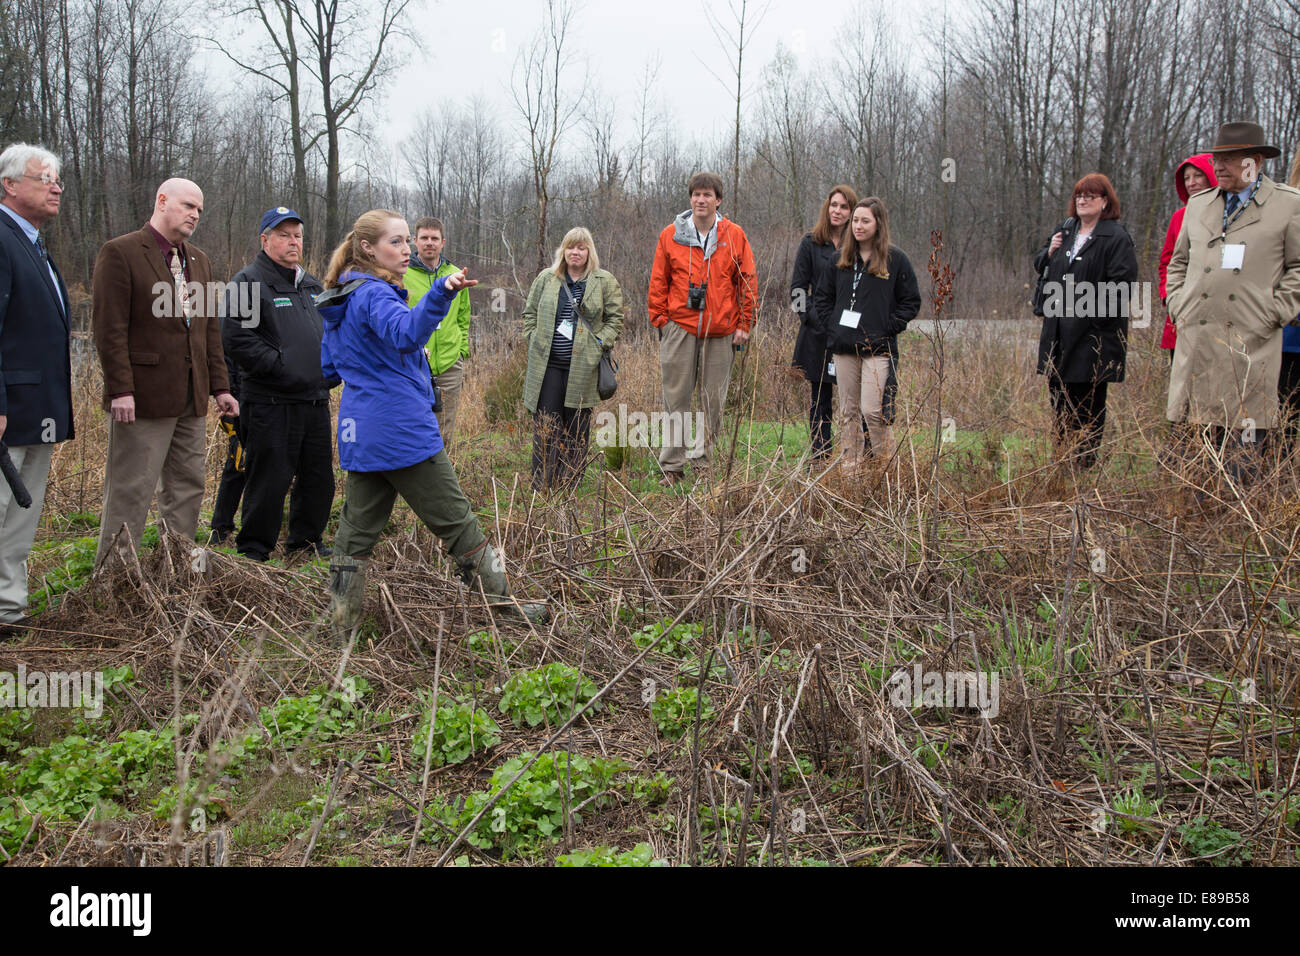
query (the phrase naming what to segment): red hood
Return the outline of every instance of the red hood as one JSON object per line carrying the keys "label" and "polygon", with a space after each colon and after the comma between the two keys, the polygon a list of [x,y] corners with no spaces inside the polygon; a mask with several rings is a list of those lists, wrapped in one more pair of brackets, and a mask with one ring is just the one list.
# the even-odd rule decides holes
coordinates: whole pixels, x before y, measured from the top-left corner
{"label": "red hood", "polygon": [[1189,195],[1183,181],[1183,171],[1186,166],[1193,165],[1208,177],[1210,187],[1217,187],[1217,179],[1213,171],[1212,156],[1209,152],[1190,156],[1178,165],[1174,175],[1177,193],[1182,203],[1186,204],[1189,199]]}

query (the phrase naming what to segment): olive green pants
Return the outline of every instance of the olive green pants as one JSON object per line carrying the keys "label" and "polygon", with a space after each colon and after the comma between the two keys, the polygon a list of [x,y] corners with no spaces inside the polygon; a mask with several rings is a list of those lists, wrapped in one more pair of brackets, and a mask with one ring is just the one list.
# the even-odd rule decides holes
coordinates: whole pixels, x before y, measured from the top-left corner
{"label": "olive green pants", "polygon": [[457,560],[481,546],[485,539],[472,508],[462,491],[454,470],[444,450],[431,458],[406,468],[380,472],[348,472],[344,504],[334,545],[336,555],[368,559],[391,515],[396,498],[400,494],[417,516],[444,544],[451,555]]}

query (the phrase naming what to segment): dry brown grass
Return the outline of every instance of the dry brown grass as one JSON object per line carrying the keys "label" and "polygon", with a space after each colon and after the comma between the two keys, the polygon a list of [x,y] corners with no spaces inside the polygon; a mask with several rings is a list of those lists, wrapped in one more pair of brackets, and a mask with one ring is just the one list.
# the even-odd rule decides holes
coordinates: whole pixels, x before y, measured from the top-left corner
{"label": "dry brown grass", "polygon": [[[523,667],[559,659],[584,669],[614,706],[561,727],[517,729],[504,720],[500,746],[428,777],[429,793],[449,801],[478,788],[506,757],[545,746],[625,759],[642,775],[663,770],[676,784],[662,807],[621,796],[537,858],[574,846],[652,842],[658,855],[679,863],[763,863],[812,858],[838,863],[1174,864],[1200,862],[1185,829],[1204,816],[1241,836],[1228,852],[1260,864],[1296,863],[1300,630],[1280,609],[1300,605],[1300,503],[1294,462],[1279,463],[1265,482],[1241,492],[1212,460],[1169,465],[1160,417],[1165,363],[1145,333],[1132,348],[1130,380],[1113,389],[1104,466],[1078,477],[1047,460],[1045,390],[1032,373],[1033,341],[980,334],[948,341],[942,405],[961,431],[986,434],[931,461],[939,386],[928,342],[910,341],[904,353],[899,427],[916,432],[895,458],[848,481],[751,452],[689,496],[641,492],[626,474],[596,472],[590,496],[538,498],[511,466],[532,435],[526,421],[489,436],[482,421],[482,387],[508,346],[479,345],[468,372],[457,469],[491,536],[503,545],[519,593],[550,600],[556,619],[544,630],[493,624],[450,576],[427,531],[401,522],[381,543],[368,595],[365,639],[345,660],[318,633],[326,581],[320,565],[267,569],[215,554],[206,575],[191,573],[180,542],[144,557],[139,568],[111,569],[41,619],[42,630],[0,656],[0,669],[20,655],[29,667],[133,665],[142,693],[120,720],[123,728],[193,710],[204,714],[192,751],[248,725],[249,711],[349,673],[367,677],[397,720],[378,735],[396,753],[407,754],[419,689],[431,686],[437,657],[441,695],[479,694],[495,713],[495,694],[471,681],[464,635],[485,628],[517,646],[498,658],[496,682]],[[370,863],[404,863],[414,815],[374,816],[377,772],[414,807],[425,780],[402,756],[397,771],[332,759],[313,769],[281,754],[265,780],[300,774],[344,805],[353,854]],[[699,656],[725,660],[726,669],[706,684],[719,716],[679,744],[659,736],[639,696],[644,680],[663,688],[684,681],[672,659],[637,648],[630,636],[645,623],[671,618],[705,625]],[[216,840],[135,818],[77,832],[74,823],[44,826],[21,861],[120,862],[126,850],[197,863]],[[893,707],[880,679],[918,662],[931,670],[998,670],[1000,714]],[[745,398],[745,415],[804,428],[806,385],[784,376],[790,329],[758,336],[747,359],[759,372]],[[102,460],[94,417],[82,411],[79,439],[59,450],[52,511],[95,503]],[[642,333],[622,348],[619,403],[657,408],[655,345]],[[414,851],[417,864],[467,852],[443,832]],[[1137,791],[1159,807],[1149,818],[1115,811],[1121,794]],[[270,858],[226,851],[230,863],[301,862],[297,843]],[[232,809],[220,832],[264,811],[260,794]],[[751,824],[707,825],[725,805],[755,814]],[[775,756],[773,773],[762,774],[754,752]],[[744,639],[745,627],[771,635],[760,647]],[[1238,693],[1244,679],[1255,681],[1257,703]],[[1009,474],[1002,439],[1014,444]]]}

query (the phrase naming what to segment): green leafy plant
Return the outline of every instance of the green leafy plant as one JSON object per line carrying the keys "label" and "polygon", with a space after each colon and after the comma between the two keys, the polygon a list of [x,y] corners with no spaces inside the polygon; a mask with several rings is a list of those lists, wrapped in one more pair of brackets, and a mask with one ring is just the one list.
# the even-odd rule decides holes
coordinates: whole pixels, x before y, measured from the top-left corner
{"label": "green leafy plant", "polygon": [[[437,718],[433,723],[433,735],[431,757],[431,766],[460,763],[477,751],[485,750],[500,743],[500,726],[481,708],[475,708],[467,702],[454,702],[438,707]],[[429,707],[423,714],[413,740],[411,754],[414,766],[422,767],[428,745],[432,703],[426,698]]]}
{"label": "green leafy plant", "polygon": [[1207,861],[1214,866],[1234,866],[1249,863],[1252,856],[1251,849],[1243,844],[1241,833],[1225,828],[1220,824],[1205,816],[1199,816],[1180,826],[1179,831],[1184,849],[1194,857],[1212,857]]}
{"label": "green leafy plant", "polygon": [[652,776],[641,774],[627,776],[624,786],[625,791],[630,798],[637,801],[644,801],[650,805],[662,804],[667,800],[671,792],[673,782],[664,771],[658,771]]}
{"label": "green leafy plant", "polygon": [[556,867],[665,867],[669,864],[664,860],[655,858],[651,844],[642,842],[636,845],[632,850],[619,853],[615,847],[600,846],[585,850],[579,850],[556,857],[555,862]]}
{"label": "green leafy plant", "polygon": [[653,645],[659,652],[678,659],[695,656],[699,645],[704,635],[703,625],[699,623],[682,623],[670,628],[671,619],[664,619],[645,626],[640,630],[632,634],[633,644],[642,648]]}
{"label": "green leafy plant", "polygon": [[336,690],[320,687],[301,697],[284,697],[259,712],[261,720],[276,742],[288,749],[296,747],[306,742],[321,743],[356,730],[363,713],[358,704],[360,698],[371,690],[365,678],[349,678],[344,679],[343,686]]}
{"label": "green leafy plant", "polygon": [[74,541],[68,554],[61,565],[54,568],[44,576],[44,587],[32,593],[29,600],[28,611],[34,615],[46,611],[58,595],[78,588],[87,581],[93,571],[97,542],[96,537],[83,537]]}
{"label": "green leafy plant", "polygon": [[1117,795],[1112,802],[1112,809],[1118,813],[1128,814],[1132,817],[1138,817],[1144,819],[1131,819],[1127,817],[1117,816],[1116,821],[1121,832],[1127,834],[1134,834],[1148,832],[1152,829],[1153,823],[1149,818],[1154,817],[1158,809],[1157,804],[1147,799],[1141,789],[1130,788]]}
{"label": "green leafy plant", "polygon": [[[697,688],[684,687],[678,689],[661,691],[650,705],[651,716],[660,732],[671,738],[678,738],[685,734],[695,720],[699,692]],[[700,720],[712,720],[717,714],[706,695],[700,707]]]}
{"label": "green leafy plant", "polygon": [[[612,795],[606,793],[615,776],[629,767],[626,763],[613,759],[584,757],[561,752],[543,754],[483,818],[467,839],[479,847],[497,846],[510,852],[542,840],[556,839],[562,829],[566,806],[576,826],[581,820],[580,808],[600,808],[612,802]],[[486,791],[474,793],[468,798],[462,811],[446,821],[459,828],[466,825],[532,758],[533,754],[523,753],[505,763],[493,773]]]}
{"label": "green leafy plant", "polygon": [[[597,689],[591,680],[582,676],[577,669],[558,661],[545,666],[517,673],[505,684],[499,706],[499,711],[508,714],[517,726],[524,724],[533,727],[545,722],[549,724],[561,724],[568,720],[576,707],[581,707],[595,696]],[[598,700],[591,710],[601,709]]]}

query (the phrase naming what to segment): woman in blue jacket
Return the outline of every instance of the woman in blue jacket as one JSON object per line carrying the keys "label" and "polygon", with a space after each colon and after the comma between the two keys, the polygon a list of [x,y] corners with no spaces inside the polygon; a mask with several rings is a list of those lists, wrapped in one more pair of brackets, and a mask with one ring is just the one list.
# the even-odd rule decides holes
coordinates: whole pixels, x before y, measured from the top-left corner
{"label": "woman in blue jacket", "polygon": [[[324,326],[320,360],[325,377],[344,380],[338,425],[339,464],[348,472],[344,504],[331,561],[330,625],[336,641],[346,642],[357,625],[363,607],[366,566],[399,493],[444,545],[460,567],[464,582],[502,606],[513,608],[501,560],[484,536],[444,449],[436,418],[430,368],[423,347],[447,313],[457,291],[478,283],[459,272],[436,281],[414,310],[407,307],[402,279],[410,260],[408,224],[395,212],[379,209],[364,213],[333,253],[318,304]],[[541,604],[517,606],[529,620],[545,620],[546,608]]]}

